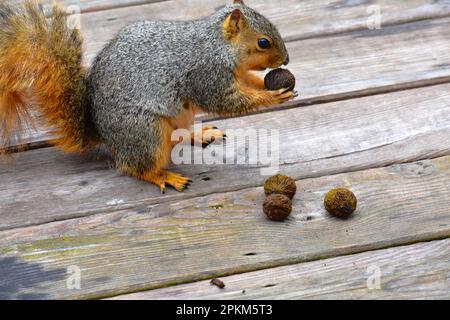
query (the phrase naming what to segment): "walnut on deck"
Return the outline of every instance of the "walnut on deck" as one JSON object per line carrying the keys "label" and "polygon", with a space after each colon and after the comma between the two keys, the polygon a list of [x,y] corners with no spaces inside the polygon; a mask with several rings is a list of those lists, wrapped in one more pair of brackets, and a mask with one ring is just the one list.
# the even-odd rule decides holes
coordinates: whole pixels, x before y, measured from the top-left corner
{"label": "walnut on deck", "polygon": [[291,214],[292,210],[292,202],[287,196],[280,194],[272,194],[267,196],[264,202],[263,206],[263,210],[267,217],[271,220],[277,221],[281,221],[287,218]]}
{"label": "walnut on deck", "polygon": [[267,179],[264,185],[264,191],[267,196],[271,194],[282,194],[286,196],[292,200],[295,195],[297,190],[295,181],[292,178],[282,174],[277,174]]}
{"label": "walnut on deck", "polygon": [[357,204],[357,199],[353,192],[345,188],[337,188],[329,191],[326,195],[324,201],[324,205],[327,211],[333,216],[341,218],[345,218],[351,215],[356,210]]}

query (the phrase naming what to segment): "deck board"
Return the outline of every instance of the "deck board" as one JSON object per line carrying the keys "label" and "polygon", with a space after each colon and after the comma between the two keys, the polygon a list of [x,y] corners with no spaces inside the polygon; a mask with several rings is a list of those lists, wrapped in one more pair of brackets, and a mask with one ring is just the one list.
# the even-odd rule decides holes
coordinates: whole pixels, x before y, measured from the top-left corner
{"label": "deck board", "polygon": [[[280,129],[280,170],[298,179],[358,170],[423,159],[450,154],[450,142],[447,138],[450,131],[450,84],[436,86],[319,105],[307,108],[299,108],[265,113],[239,118],[221,120],[214,123],[231,134],[233,129],[248,128],[273,130]],[[238,190],[243,188],[262,185],[266,177],[262,176],[260,170],[265,165],[217,165],[205,164],[176,166],[175,170],[194,179],[192,189],[183,193],[170,190],[162,196],[157,187],[120,174],[110,167],[106,160],[96,161],[77,155],[64,155],[54,148],[48,148],[16,154],[16,162],[10,165],[0,164],[0,228],[5,229],[93,214],[100,211],[128,208],[137,205],[171,201],[214,193]],[[241,137],[234,142],[227,140],[241,154],[245,154],[245,140]],[[211,146],[205,150],[209,154],[215,149]],[[257,137],[251,137],[251,143],[256,143]],[[222,143],[215,146],[222,148]]]}
{"label": "deck board", "polygon": [[[276,2],[253,0],[255,1],[246,1],[248,5],[269,18],[279,29],[283,37],[289,41],[335,34],[358,30],[368,30],[368,21],[371,17],[366,2],[357,3],[347,0],[323,0],[306,2],[301,0],[284,0]],[[141,20],[187,20],[200,18],[210,14],[231,1],[217,0],[204,1],[198,0],[179,0],[110,10],[83,14],[81,18],[81,31],[85,35],[88,50],[94,51],[88,53],[89,60],[113,35],[126,25]],[[390,25],[401,24],[426,19],[450,16],[450,4],[444,0],[434,1],[430,0],[400,1],[377,0],[371,2],[371,6],[379,6],[381,13],[381,27],[385,28]]]}
{"label": "deck board", "polygon": [[[380,250],[304,263],[230,276],[221,279],[227,286],[222,290],[210,285],[208,280],[149,291],[115,297],[114,300],[151,300],[232,299],[303,299],[446,299],[450,299],[450,239],[446,239]],[[380,273],[380,281],[378,288],[375,276]]]}
{"label": "deck board", "polygon": [[[90,12],[108,10],[119,8],[134,6],[145,5],[152,3],[159,2],[170,1],[168,0],[60,0],[56,1],[66,8],[70,9],[78,6],[79,12]],[[45,10],[50,10],[55,0],[41,0]]]}
{"label": "deck board", "polygon": [[[0,290],[3,299],[24,296],[40,298],[84,298],[105,297],[226,275],[344,255],[443,238],[450,236],[449,188],[450,184],[450,156],[414,163],[298,181],[298,193],[294,202],[294,213],[285,223],[267,221],[261,210],[263,195],[262,188],[254,188],[152,206],[142,206],[127,210],[102,214],[43,225],[0,232],[0,268],[2,275]],[[352,218],[345,220],[330,217],[322,207],[323,196],[331,187],[344,186],[353,190],[359,199],[359,208]],[[68,290],[66,284],[68,266],[80,267],[82,283],[80,290]]]}

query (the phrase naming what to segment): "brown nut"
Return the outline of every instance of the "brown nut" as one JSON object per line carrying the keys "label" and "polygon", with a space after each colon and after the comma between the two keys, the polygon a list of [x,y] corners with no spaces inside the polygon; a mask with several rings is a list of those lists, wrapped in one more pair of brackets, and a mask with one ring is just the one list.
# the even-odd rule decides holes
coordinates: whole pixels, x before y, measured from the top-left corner
{"label": "brown nut", "polygon": [[271,194],[282,194],[286,196],[292,200],[295,195],[297,190],[295,181],[292,178],[282,174],[277,174],[267,179],[264,185],[264,191],[267,196]]}
{"label": "brown nut", "polygon": [[296,80],[294,75],[290,71],[286,69],[279,68],[271,71],[266,75],[264,81],[266,89],[271,90],[279,90],[285,88],[287,88],[286,92],[294,90],[296,84]]}
{"label": "brown nut", "polygon": [[357,204],[357,199],[353,192],[347,189],[343,188],[337,188],[333,189],[326,194],[324,201],[324,205],[327,211],[332,215],[337,217],[344,218],[349,216],[356,210]]}
{"label": "brown nut", "polygon": [[271,220],[277,221],[281,221],[287,218],[291,214],[292,210],[292,202],[287,196],[280,194],[270,194],[265,200],[263,206],[263,210],[267,217]]}

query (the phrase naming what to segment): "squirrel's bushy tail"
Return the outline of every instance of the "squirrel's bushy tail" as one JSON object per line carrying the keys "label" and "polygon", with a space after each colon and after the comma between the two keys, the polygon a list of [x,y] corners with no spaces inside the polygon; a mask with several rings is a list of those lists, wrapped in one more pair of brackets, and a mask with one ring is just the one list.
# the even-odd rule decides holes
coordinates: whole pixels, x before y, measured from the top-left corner
{"label": "squirrel's bushy tail", "polygon": [[37,3],[28,0],[21,5],[12,5],[8,1],[0,0],[0,152],[7,150],[7,146],[22,133],[25,123],[33,123],[35,109],[46,127],[51,128],[58,138],[53,141],[64,150],[70,152],[78,152],[83,150],[88,146],[86,131],[86,119],[87,113],[86,96],[85,71],[82,66],[82,40],[78,30],[69,28],[67,21],[67,16],[60,7],[54,6],[51,15],[47,20]]}

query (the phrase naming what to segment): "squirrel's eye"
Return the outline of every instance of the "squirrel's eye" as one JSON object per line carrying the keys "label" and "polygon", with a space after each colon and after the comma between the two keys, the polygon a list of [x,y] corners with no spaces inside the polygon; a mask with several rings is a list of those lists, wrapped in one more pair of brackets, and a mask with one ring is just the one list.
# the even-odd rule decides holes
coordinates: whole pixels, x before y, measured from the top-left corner
{"label": "squirrel's eye", "polygon": [[271,46],[271,44],[269,40],[265,38],[262,38],[258,40],[258,46],[262,49],[269,49]]}

